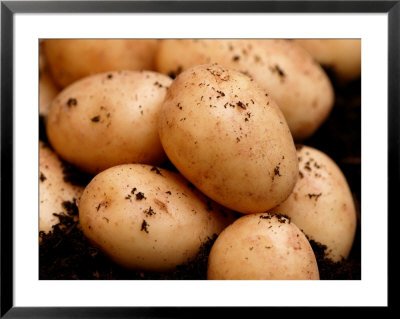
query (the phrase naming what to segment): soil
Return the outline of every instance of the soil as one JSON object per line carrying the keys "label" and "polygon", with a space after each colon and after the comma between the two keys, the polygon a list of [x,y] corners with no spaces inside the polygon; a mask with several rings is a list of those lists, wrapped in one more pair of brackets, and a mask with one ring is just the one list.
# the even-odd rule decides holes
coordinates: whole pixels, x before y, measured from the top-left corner
{"label": "soil", "polygon": [[[347,179],[356,204],[358,221],[356,236],[351,253],[347,259],[336,263],[324,257],[326,247],[311,240],[310,242],[315,252],[321,280],[361,280],[361,213],[360,209],[361,199],[361,79],[345,84],[340,84],[327,69],[335,89],[336,98],[334,107],[328,119],[311,138],[300,142],[306,145],[314,147],[324,152],[332,158],[342,170]],[[60,279],[64,280],[75,279],[131,279],[206,280],[206,275],[208,255],[212,245],[216,239],[216,235],[203,245],[195,259],[191,263],[179,266],[174,271],[167,273],[152,273],[140,271],[129,271],[116,265],[105,256],[100,250],[89,243],[79,228],[77,220],[78,210],[75,203],[65,202],[65,206],[69,215],[60,215],[60,223],[54,227],[53,232],[48,234],[40,233],[39,258],[39,279],[44,280]],[[86,185],[92,176],[82,173],[70,164],[65,163],[64,167],[65,179],[73,184]],[[39,118],[39,136],[42,141],[47,141],[43,118]],[[161,167],[171,170],[177,171],[170,161]]]}

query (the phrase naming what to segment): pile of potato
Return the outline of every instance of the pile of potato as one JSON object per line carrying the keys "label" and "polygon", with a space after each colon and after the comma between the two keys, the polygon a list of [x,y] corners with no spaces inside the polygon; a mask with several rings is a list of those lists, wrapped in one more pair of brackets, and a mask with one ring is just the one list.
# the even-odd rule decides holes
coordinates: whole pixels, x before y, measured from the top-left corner
{"label": "pile of potato", "polygon": [[[79,210],[79,225],[86,237],[119,265],[134,270],[165,272],[192,260],[202,245],[215,234],[219,235],[210,252],[207,279],[319,279],[318,266],[309,238],[328,247],[328,255],[334,262],[348,257],[353,244],[356,228],[356,212],[351,192],[343,174],[333,160],[319,150],[300,144],[315,133],[329,115],[334,103],[334,88],[320,64],[330,67],[339,81],[352,81],[361,75],[360,40],[219,40],[136,40],[119,40],[42,40],[40,54],[40,115],[44,116],[50,148],[41,143],[39,176],[40,194],[40,231],[49,232],[58,221],[54,214],[62,211],[62,202],[76,200]],[[62,179],[62,163],[60,158],[94,177],[85,188],[73,186]],[[180,174],[161,168],[167,161],[171,162]]]}

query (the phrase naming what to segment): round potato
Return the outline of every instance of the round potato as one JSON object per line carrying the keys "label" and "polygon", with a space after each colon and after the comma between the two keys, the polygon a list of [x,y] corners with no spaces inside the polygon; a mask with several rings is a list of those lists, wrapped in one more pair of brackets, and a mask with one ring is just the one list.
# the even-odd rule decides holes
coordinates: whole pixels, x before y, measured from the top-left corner
{"label": "round potato", "polygon": [[49,110],[51,103],[53,100],[58,94],[60,90],[58,88],[55,84],[48,71],[44,70],[41,74],[40,72],[39,85],[39,114],[43,116],[46,116]]}
{"label": "round potato", "polygon": [[47,232],[52,231],[52,226],[59,223],[59,217],[52,215],[55,214],[68,213],[63,205],[64,202],[73,202],[79,199],[83,191],[83,187],[73,185],[64,181],[64,177],[62,163],[58,157],[47,145],[40,141],[39,144],[39,202],[39,231]]}
{"label": "round potato", "polygon": [[153,39],[48,39],[44,41],[44,49],[49,67],[56,82],[60,87],[64,87],[80,79],[95,73],[100,73],[109,71],[130,70],[154,70],[154,62],[158,41]]}
{"label": "round potato", "polygon": [[234,220],[233,213],[212,202],[191,187],[185,179],[178,174],[155,167],[137,164],[126,164],[107,169],[96,176],[86,188],[79,203],[79,216],[81,228],[86,236],[96,245],[100,247],[112,260],[126,268],[139,270],[156,271],[166,271],[173,270],[176,266],[190,261],[198,253],[200,246],[215,234],[219,234],[224,228]]}
{"label": "round potato", "polygon": [[67,161],[75,165],[82,170],[94,174],[115,165],[129,163],[159,164],[166,160],[158,135],[157,125],[158,113],[172,79],[164,75],[149,71],[123,71],[97,74],[80,80],[66,88],[54,99],[46,121],[46,128],[49,141],[58,154]]}
{"label": "round potato", "polygon": [[292,194],[282,203],[270,211],[274,213],[287,215],[309,238],[326,246],[327,246],[326,257],[330,258],[334,261],[339,261],[343,258],[347,258],[352,247],[356,229],[356,212],[352,194],[345,178],[339,167],[325,154],[313,148],[306,146],[298,146],[299,168],[300,175]]}
{"label": "round potato", "polygon": [[273,100],[247,76],[239,72],[216,64],[196,66],[181,73],[173,82],[160,111],[159,124],[159,131],[162,144],[170,160],[181,173],[206,195],[222,205],[243,213],[262,212],[275,206],[287,198],[293,189],[298,173],[298,166],[296,152],[292,137],[283,115]]}
{"label": "round potato", "polygon": [[296,39],[295,41],[304,48],[322,65],[330,69],[337,77],[341,81],[346,82],[354,80],[360,77],[361,73],[361,39]]}
{"label": "round potato", "polygon": [[261,87],[265,89],[276,102],[283,112],[295,140],[302,140],[312,135],[328,116],[333,105],[334,97],[333,89],[329,79],[322,69],[305,50],[298,45],[288,40],[256,40],[252,39],[230,40],[174,40],[163,40],[160,44],[156,59],[157,70],[165,74],[177,73],[195,65],[215,62],[227,67],[233,68],[251,76]]}
{"label": "round potato", "polygon": [[254,214],[241,217],[222,231],[213,245],[209,256],[207,278],[211,280],[319,280],[319,274],[318,267],[314,253],[305,235],[288,219],[284,217],[264,213],[262,214]]}

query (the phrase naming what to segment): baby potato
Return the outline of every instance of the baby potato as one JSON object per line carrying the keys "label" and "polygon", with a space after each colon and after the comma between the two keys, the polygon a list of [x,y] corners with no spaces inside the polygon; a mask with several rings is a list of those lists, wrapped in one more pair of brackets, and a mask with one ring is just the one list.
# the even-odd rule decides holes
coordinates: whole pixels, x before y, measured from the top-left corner
{"label": "baby potato", "polygon": [[361,74],[361,39],[296,39],[295,41],[304,48],[322,65],[332,70],[332,72],[336,75],[338,79],[344,82],[348,82],[359,78]]}
{"label": "baby potato", "polygon": [[91,242],[101,248],[113,261],[122,266],[130,269],[152,271],[166,271],[173,270],[176,266],[187,262],[194,258],[202,244],[214,235],[219,233],[235,219],[233,213],[210,201],[197,191],[180,175],[160,168],[138,164],[126,164],[110,168],[96,175],[86,188],[79,203],[79,217],[81,229]]}
{"label": "baby potato", "polygon": [[298,173],[298,166],[296,152],[292,137],[283,115],[273,100],[247,76],[237,71],[223,67],[217,64],[195,66],[183,72],[174,80],[162,105],[159,120],[159,132],[162,144],[168,157],[178,170],[202,192],[220,204],[242,213],[253,213],[265,211],[277,205],[289,196],[294,186]]}
{"label": "baby potato", "polygon": [[44,70],[41,74],[40,72],[39,85],[39,114],[43,116],[46,116],[49,110],[51,103],[53,100],[58,94],[60,90],[58,88],[55,84],[48,71]]}
{"label": "baby potato", "polygon": [[284,40],[267,40],[243,39],[215,40],[211,39],[197,40],[171,40],[162,40],[157,52],[156,63],[157,70],[162,73],[177,73],[195,65],[215,62],[227,67],[233,68],[250,76],[274,99],[284,114],[290,129],[295,140],[301,140],[311,136],[328,116],[333,105],[334,97],[333,89],[329,79],[322,69],[304,49],[292,41]]}
{"label": "baby potato", "polygon": [[158,135],[157,124],[158,112],[172,79],[164,75],[149,71],[123,71],[97,74],[85,78],[78,81],[66,88],[54,99],[46,121],[46,128],[49,141],[58,154],[67,161],[88,173],[95,174],[107,168],[120,164],[137,162],[148,164],[159,164],[166,160]]}
{"label": "baby potato", "polygon": [[327,246],[327,257],[335,261],[339,261],[343,258],[347,258],[349,254],[353,244],[356,228],[356,212],[352,194],[345,178],[340,169],[332,159],[317,149],[306,146],[299,146],[297,151],[299,159],[299,172],[300,176],[292,193],[283,203],[282,203],[270,211],[274,213],[287,215],[309,238],[315,241]]}
{"label": "baby potato", "polygon": [[305,235],[287,218],[266,213],[242,216],[222,231],[212,247],[208,261],[207,279],[212,280],[319,280],[319,275],[318,267],[314,253]]}
{"label": "baby potato", "polygon": [[49,67],[56,82],[62,88],[82,78],[92,74],[110,71],[131,70],[154,70],[154,61],[158,40],[152,39],[46,39],[44,42],[44,49]]}
{"label": "baby potato", "polygon": [[58,157],[47,145],[40,141],[39,144],[39,202],[39,231],[48,232],[52,231],[52,226],[60,222],[58,218],[52,214],[55,213],[67,213],[62,203],[66,201],[71,202],[79,199],[83,191],[83,187],[73,185],[64,181],[64,175],[61,161]]}

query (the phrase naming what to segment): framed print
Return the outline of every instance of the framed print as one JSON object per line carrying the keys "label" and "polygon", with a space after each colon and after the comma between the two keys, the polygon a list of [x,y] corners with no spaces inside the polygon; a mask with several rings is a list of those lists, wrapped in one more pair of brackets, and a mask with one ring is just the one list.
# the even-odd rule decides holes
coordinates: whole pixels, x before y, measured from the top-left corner
{"label": "framed print", "polygon": [[1,317],[190,317],[195,310],[196,315],[265,312],[315,307],[389,307],[389,216],[400,209],[395,199],[399,180],[399,26],[400,4],[394,1],[1,1]]}

